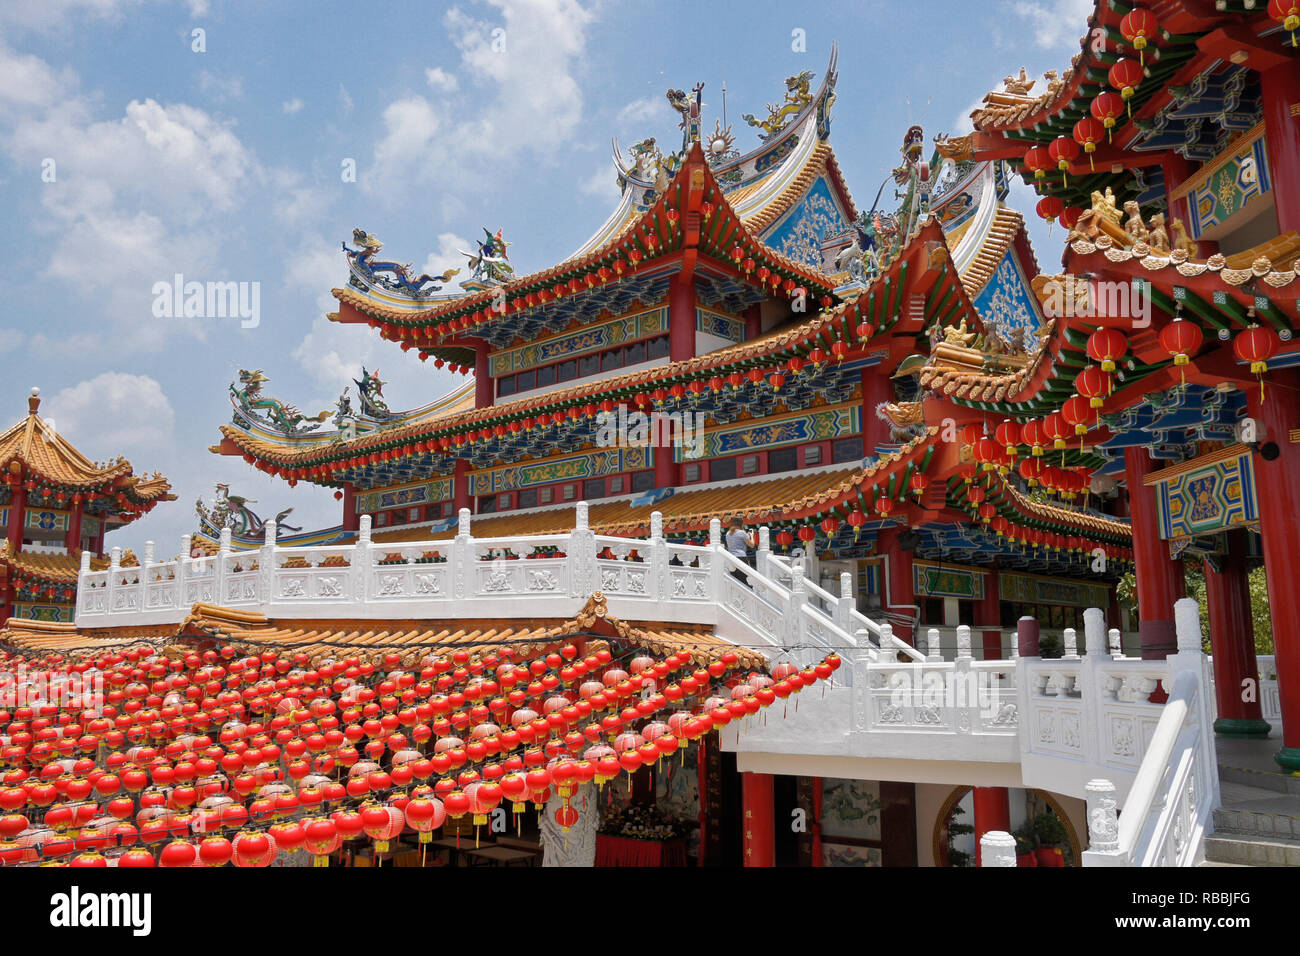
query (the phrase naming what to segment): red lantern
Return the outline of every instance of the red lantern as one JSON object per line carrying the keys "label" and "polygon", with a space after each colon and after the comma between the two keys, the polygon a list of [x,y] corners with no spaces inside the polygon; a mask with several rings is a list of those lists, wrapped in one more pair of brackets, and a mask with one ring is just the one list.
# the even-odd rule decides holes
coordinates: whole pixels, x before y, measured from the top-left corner
{"label": "red lantern", "polygon": [[1019,424],[1011,420],[1006,420],[995,428],[995,438],[998,443],[1006,448],[1006,454],[1014,456],[1021,439],[1021,428]]}
{"label": "red lantern", "polygon": [[1197,324],[1178,317],[1162,329],[1158,337],[1160,345],[1173,359],[1176,366],[1183,366],[1189,363],[1191,355],[1195,354],[1202,344],[1204,335]]}
{"label": "red lantern", "polygon": [[1053,441],[1055,449],[1064,449],[1066,445],[1066,439],[1070,432],[1068,425],[1059,412],[1055,412],[1043,419],[1043,428],[1047,437]]}
{"label": "red lantern", "polygon": [[[1055,162],[1057,167],[1064,175],[1068,170],[1070,165],[1079,153],[1080,146],[1074,139],[1068,136],[1059,136],[1049,145],[1049,154]],[[1063,174],[1063,183],[1066,181]]]}
{"label": "red lantern", "polygon": [[1065,207],[1063,202],[1059,197],[1053,196],[1045,196],[1039,200],[1035,207],[1038,215],[1049,223],[1054,222],[1057,217],[1061,214]]}
{"label": "red lantern", "polygon": [[1095,366],[1088,366],[1074,378],[1074,386],[1079,395],[1088,399],[1090,408],[1100,408],[1104,402],[1104,397],[1110,394],[1112,385],[1110,376]]}
{"label": "red lantern", "polygon": [[1068,230],[1072,230],[1078,222],[1082,215],[1084,210],[1076,206],[1068,206],[1063,209],[1057,218],[1062,226]]}
{"label": "red lantern", "polygon": [[1270,0],[1268,11],[1270,17],[1282,24],[1283,28],[1290,33],[1292,46],[1297,46],[1296,30],[1300,29],[1300,0]]}
{"label": "red lantern", "polygon": [[1113,130],[1119,117],[1124,111],[1124,99],[1114,92],[1102,92],[1090,103],[1090,111],[1093,117],[1101,121],[1107,131],[1108,141],[1111,139]]}
{"label": "red lantern", "polygon": [[880,516],[886,517],[894,510],[894,504],[893,500],[887,497],[881,497],[875,503],[875,509]]}
{"label": "red lantern", "polygon": [[1087,355],[1100,364],[1103,371],[1110,372],[1115,370],[1115,361],[1127,354],[1128,344],[1123,334],[1116,329],[1103,328],[1097,330],[1090,335],[1087,341]]}
{"label": "red lantern", "polygon": [[1140,7],[1136,7],[1121,19],[1120,26],[1120,31],[1124,38],[1140,53],[1140,62],[1144,64],[1144,51],[1149,42],[1156,34],[1159,27],[1157,19],[1150,10]]}
{"label": "red lantern", "polygon": [[[1108,80],[1111,86],[1118,90],[1125,101],[1130,101],[1144,75],[1142,66],[1128,58],[1121,58],[1112,65],[1108,74]],[[1131,102],[1127,108],[1131,117]]]}
{"label": "red lantern", "polygon": [[1047,148],[1042,146],[1035,146],[1026,151],[1024,158],[1025,167],[1034,174],[1035,180],[1043,179],[1052,162],[1052,158]]}
{"label": "red lantern", "polygon": [[1090,168],[1095,172],[1095,166],[1092,155],[1096,149],[1096,145],[1105,133],[1106,129],[1099,120],[1091,116],[1086,116],[1075,123],[1072,131],[1073,139],[1083,147],[1085,153],[1089,156]]}
{"label": "red lantern", "polygon": [[1280,347],[1279,337],[1272,329],[1259,326],[1251,326],[1237,335],[1233,342],[1234,353],[1240,361],[1250,363],[1250,371],[1260,377],[1261,400],[1264,394],[1262,375],[1267,369],[1267,362],[1276,354]]}
{"label": "red lantern", "polygon": [[1088,421],[1091,416],[1091,408],[1087,399],[1077,395],[1068,399],[1063,403],[1060,414],[1065,424],[1074,426],[1075,435],[1084,435],[1088,430]]}

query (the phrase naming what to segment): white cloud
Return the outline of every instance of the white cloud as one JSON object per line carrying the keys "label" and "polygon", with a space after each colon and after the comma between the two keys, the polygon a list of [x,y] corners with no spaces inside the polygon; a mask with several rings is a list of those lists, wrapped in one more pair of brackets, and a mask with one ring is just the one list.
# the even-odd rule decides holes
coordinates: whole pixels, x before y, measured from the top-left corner
{"label": "white cloud", "polygon": [[1008,5],[1013,13],[1027,21],[1033,31],[1036,45],[1043,48],[1077,47],[1081,38],[1086,32],[1088,19],[1093,12],[1095,5],[1093,0],[1017,0]]}
{"label": "white cloud", "polygon": [[422,268],[422,272],[431,275],[441,274],[451,268],[462,269],[462,279],[467,266],[467,261],[461,250],[472,251],[474,247],[470,241],[450,232],[444,232],[437,235],[438,245],[437,250],[429,254]]}
{"label": "white cloud", "polygon": [[623,127],[642,123],[656,119],[666,118],[668,105],[664,99],[652,97],[645,97],[627,104],[620,110],[617,116],[618,123]]}
{"label": "white cloud", "polygon": [[456,77],[440,68],[430,68],[425,71],[426,79],[430,87],[441,92],[452,92],[458,89],[459,83]]}
{"label": "white cloud", "polygon": [[973,131],[973,124],[971,120],[971,113],[984,107],[984,94],[980,94],[973,99],[968,107],[959,112],[952,122],[948,134],[954,136],[961,136]]}
{"label": "white cloud", "polygon": [[282,103],[282,111],[287,115],[292,115],[301,111],[305,104],[301,98],[295,97]]}
{"label": "white cloud", "polygon": [[[574,0],[488,0],[501,17],[494,22],[475,19],[455,7],[444,16],[445,24],[461,56],[460,76],[473,78],[476,88],[454,102],[433,103],[420,94],[405,95],[383,110],[384,134],[374,150],[373,162],[364,179],[365,189],[377,196],[398,196],[414,185],[436,183],[445,191],[444,212],[458,190],[480,176],[485,164],[507,169],[525,152],[545,162],[556,162],[557,149],[567,144],[583,116],[583,96],[574,72],[581,65],[591,13]],[[425,72],[428,80],[447,76],[439,67]]]}
{"label": "white cloud", "polygon": [[40,2],[7,2],[0,5],[0,23],[18,27],[30,28],[43,31],[65,26],[72,20],[81,21],[89,19],[118,20],[126,12],[141,5],[144,0],[40,0]]}
{"label": "white cloud", "polygon": [[109,371],[60,391],[42,404],[41,415],[55,420],[58,430],[89,457],[105,459],[121,453],[132,459],[138,472],[151,466],[147,460],[136,462],[133,457],[156,455],[159,447],[170,443],[175,423],[175,413],[159,382],[148,376]]}
{"label": "white cloud", "polygon": [[218,76],[207,70],[202,70],[199,74],[199,87],[201,91],[219,101],[241,99],[243,95],[243,79],[238,76]]}
{"label": "white cloud", "polygon": [[340,84],[339,91],[339,100],[345,114],[351,114],[354,104],[352,98],[343,84]]}
{"label": "white cloud", "polygon": [[7,353],[13,351],[21,346],[25,339],[25,335],[21,330],[10,328],[0,328],[0,353]]}
{"label": "white cloud", "polygon": [[613,200],[617,200],[620,194],[616,176],[616,172],[612,164],[606,164],[579,183],[578,188],[582,194]]}

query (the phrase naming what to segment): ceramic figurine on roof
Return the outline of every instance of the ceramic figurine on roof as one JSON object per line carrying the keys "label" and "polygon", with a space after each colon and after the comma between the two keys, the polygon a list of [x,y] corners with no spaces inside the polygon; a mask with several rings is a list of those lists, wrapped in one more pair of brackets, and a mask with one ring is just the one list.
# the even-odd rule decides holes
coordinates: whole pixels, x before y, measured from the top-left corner
{"label": "ceramic figurine on roof", "polygon": [[665,94],[671,106],[682,116],[679,126],[683,131],[683,152],[693,143],[700,141],[700,130],[703,105],[702,94],[704,83],[700,81],[692,90],[693,96],[688,96],[683,90],[669,89]]}
{"label": "ceramic figurine on roof", "polygon": [[790,119],[802,112],[812,102],[811,81],[814,75],[812,71],[805,70],[798,74],[787,78],[785,99],[781,104],[767,104],[769,114],[766,119],[760,121],[752,114],[741,114],[743,118],[749,126],[759,129],[760,140],[766,142],[778,133],[784,130]]}
{"label": "ceramic figurine on roof", "polygon": [[422,274],[415,278],[411,276],[413,268],[411,263],[402,264],[395,261],[381,261],[374,258],[382,248],[382,242],[358,227],[353,230],[353,240],[357,249],[349,248],[345,241],[342,245],[353,273],[352,281],[364,289],[367,283],[377,284],[391,291],[404,293],[418,298],[428,296],[441,291],[446,282],[458,273],[459,269],[450,269],[439,275]]}
{"label": "ceramic figurine on roof", "polygon": [[494,235],[484,227],[485,240],[477,240],[477,252],[471,253],[462,250],[460,254],[466,256],[472,271],[471,280],[466,283],[462,283],[462,287],[496,285],[507,283],[514,277],[514,270],[509,261],[506,250],[509,243],[504,240],[501,229]]}
{"label": "ceramic figurine on roof", "polygon": [[[219,539],[223,530],[229,528],[234,536],[245,537],[257,537],[265,534],[265,521],[247,506],[256,500],[230,494],[229,484],[217,483],[215,487],[216,495],[211,504],[205,504],[201,498],[196,501],[195,510],[200,526],[200,534],[209,538]],[[289,507],[278,513],[274,520],[278,530],[301,531],[300,527],[287,525],[284,520],[294,509]]]}
{"label": "ceramic figurine on roof", "polygon": [[231,382],[229,389],[231,400],[235,408],[235,424],[257,422],[286,435],[291,435],[314,430],[330,416],[329,410],[325,410],[313,417],[306,416],[294,406],[273,397],[262,395],[262,388],[269,380],[260,369],[250,371],[241,369],[239,373],[240,388]]}
{"label": "ceramic figurine on roof", "polygon": [[363,365],[361,380],[353,380],[357,387],[360,404],[360,417],[374,421],[385,422],[399,417],[389,409],[383,397],[382,388],[386,383],[380,379],[377,372],[370,374]]}

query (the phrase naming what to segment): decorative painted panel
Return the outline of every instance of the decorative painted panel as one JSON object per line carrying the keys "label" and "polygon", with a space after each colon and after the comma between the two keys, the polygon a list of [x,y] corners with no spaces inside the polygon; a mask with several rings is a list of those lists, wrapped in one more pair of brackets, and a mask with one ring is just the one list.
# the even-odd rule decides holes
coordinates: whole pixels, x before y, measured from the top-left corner
{"label": "decorative painted panel", "polygon": [[994,273],[974,301],[978,313],[987,325],[997,332],[998,336],[1007,341],[1019,330],[1024,330],[1029,342],[1042,321],[1035,298],[1032,294],[1013,249],[1008,249]]}
{"label": "decorative painted panel", "polygon": [[763,238],[766,245],[799,262],[819,269],[822,262],[821,243],[826,236],[846,232],[852,225],[844,214],[825,179],[820,176],[796,204]]}
{"label": "decorative painted panel", "polygon": [[999,576],[999,594],[1001,600],[1016,603],[1039,604],[1054,604],[1088,608],[1092,607],[1105,608],[1109,606],[1110,588],[1104,584],[1002,572]]}
{"label": "decorative painted panel", "polygon": [[743,320],[721,313],[700,308],[696,309],[696,331],[705,333],[737,343],[744,340],[745,324]]}
{"label": "decorative painted panel", "polygon": [[880,595],[882,591],[881,583],[882,575],[880,562],[863,561],[858,564],[858,593],[864,595]]}
{"label": "decorative painted panel", "polygon": [[1171,540],[1211,533],[1259,521],[1251,454],[1243,450],[1243,454],[1214,461],[1189,469],[1177,469],[1178,473],[1163,481],[1153,481],[1152,486],[1156,494],[1160,535],[1162,539]]}
{"label": "decorative painted panel", "polygon": [[22,619],[56,622],[72,622],[74,618],[74,607],[70,605],[37,604],[15,603],[13,607],[13,616]]}
{"label": "decorative painted panel", "polygon": [[578,480],[649,468],[648,448],[641,447],[604,449],[594,452],[527,464],[503,467],[475,473],[470,476],[471,495],[478,496],[567,480]]}
{"label": "decorative painted panel", "polygon": [[82,524],[82,532],[83,536],[89,536],[93,537],[99,534],[102,526],[101,519],[83,515]]}
{"label": "decorative painted panel", "polygon": [[[750,451],[830,439],[858,433],[861,429],[861,407],[859,403],[830,408],[823,408],[809,413],[757,424],[750,422],[734,427],[714,429],[705,433],[703,457],[710,458]],[[685,449],[677,448],[673,452],[677,461],[683,460]]]}
{"label": "decorative painted panel", "polygon": [[913,563],[914,591],[919,596],[960,598],[974,600],[982,600],[985,594],[985,572],[972,568],[917,561]]}
{"label": "decorative painted panel", "polygon": [[667,307],[661,307],[589,326],[580,330],[495,353],[490,356],[490,375],[496,377],[595,351],[599,351],[629,342],[666,333],[669,321]]}
{"label": "decorative painted panel", "polygon": [[449,500],[453,494],[453,478],[449,476],[418,485],[380,490],[356,497],[356,513],[361,514],[372,513],[395,508]]}
{"label": "decorative painted panel", "polygon": [[45,509],[43,510],[30,509],[25,512],[25,528],[56,532],[66,532],[69,526],[70,512]]}
{"label": "decorative painted panel", "polygon": [[1251,139],[1240,143],[1210,164],[1213,170],[1207,177],[1188,192],[1188,205],[1190,212],[1192,236],[1199,237],[1207,230],[1220,224],[1239,211],[1251,200],[1271,190],[1265,141],[1262,130]]}

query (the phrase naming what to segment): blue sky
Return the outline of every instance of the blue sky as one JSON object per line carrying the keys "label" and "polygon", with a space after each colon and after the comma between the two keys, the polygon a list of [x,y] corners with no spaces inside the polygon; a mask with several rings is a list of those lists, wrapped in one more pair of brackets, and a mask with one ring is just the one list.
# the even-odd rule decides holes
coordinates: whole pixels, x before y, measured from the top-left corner
{"label": "blue sky", "polygon": [[[367,328],[329,324],[330,288],[347,280],[339,244],[358,225],[379,236],[393,258],[435,271],[463,263],[457,253],[484,226],[504,229],[515,267],[523,273],[561,261],[602,223],[616,202],[610,137],[626,146],[650,134],[669,144],[680,135],[663,91],[704,81],[707,128],[721,112],[721,82],[741,150],[755,145],[738,117],[781,97],[783,78],[804,69],[823,72],[832,40],[840,44],[838,97],[831,141],[856,202],[869,206],[911,122],[933,134],[968,131],[967,116],[985,92],[1024,64],[1032,75],[1069,66],[1092,7],[1090,0],[867,0],[831,3],[618,3],[607,0],[469,0],[457,4],[186,0],[43,0],[0,4],[0,213],[13,243],[0,280],[0,358],[12,372],[0,394],[1,423],[20,418],[29,385],[42,387],[42,411],[92,459],[124,453],[140,471],[162,470],[181,496],[109,541],[137,548],[150,537],[167,556],[193,524],[192,502],[220,480],[257,501],[262,514],[294,506],[293,522],[315,527],[338,522],[339,509],[330,492],[271,481],[240,461],[208,453],[229,413],[227,386],[241,368],[262,368],[272,381],[266,390],[311,412],[330,407],[362,362],[382,373],[391,408],[421,406],[464,381],[381,342]],[[155,319],[152,288],[179,272],[191,280],[260,282],[261,322],[243,329],[237,319]],[[1058,258],[1062,236],[1033,223],[1034,243],[1044,261]],[[1032,193],[1018,188],[1011,200],[1032,219]],[[806,53],[791,50],[794,30],[805,30]],[[495,30],[504,30],[505,51],[491,49]],[[347,160],[355,162],[356,182],[342,181]]]}

